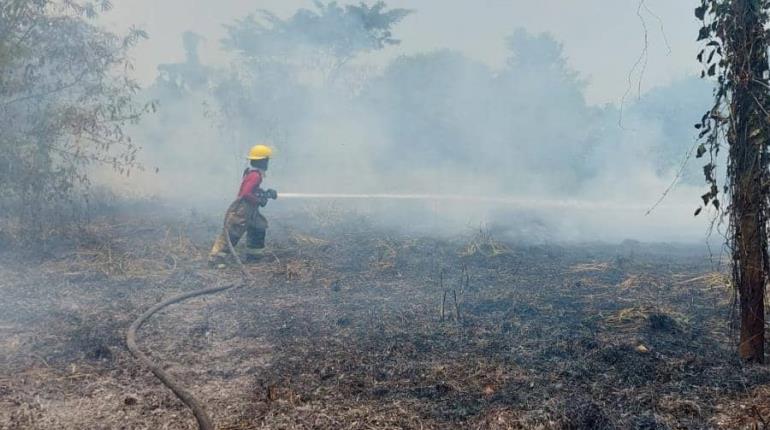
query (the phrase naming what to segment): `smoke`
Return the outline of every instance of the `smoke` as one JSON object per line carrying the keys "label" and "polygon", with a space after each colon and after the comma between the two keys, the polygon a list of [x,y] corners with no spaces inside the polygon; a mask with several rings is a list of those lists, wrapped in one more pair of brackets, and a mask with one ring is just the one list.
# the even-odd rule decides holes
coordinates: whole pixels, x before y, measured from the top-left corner
{"label": "smoke", "polygon": [[[147,172],[122,185],[143,193],[213,213],[222,212],[237,189],[246,150],[256,142],[269,142],[277,149],[265,184],[280,191],[313,193],[426,194],[469,196],[469,200],[433,199],[417,200],[333,201],[338,205],[371,215],[376,221],[400,228],[452,234],[483,225],[525,241],[590,240],[699,240],[706,236],[708,216],[692,217],[702,190],[698,159],[681,168],[693,145],[695,134],[692,123],[708,108],[710,85],[692,76],[653,90],[623,106],[586,103],[586,79],[570,67],[560,43],[552,35],[516,30],[505,40],[506,60],[496,68],[449,49],[404,55],[382,65],[371,58],[396,43],[400,21],[410,19],[408,11],[378,6],[362,10],[322,4],[283,19],[265,12],[231,22],[220,48],[232,61],[224,67],[200,64],[197,43],[208,35],[185,34],[186,60],[161,66],[156,81],[144,92],[147,99],[159,100],[160,110],[131,132],[143,148]],[[510,205],[505,199],[533,201],[582,201],[583,205],[560,207]],[[265,212],[277,217],[306,205],[280,200]],[[646,213],[676,179],[677,185],[650,215]]]}

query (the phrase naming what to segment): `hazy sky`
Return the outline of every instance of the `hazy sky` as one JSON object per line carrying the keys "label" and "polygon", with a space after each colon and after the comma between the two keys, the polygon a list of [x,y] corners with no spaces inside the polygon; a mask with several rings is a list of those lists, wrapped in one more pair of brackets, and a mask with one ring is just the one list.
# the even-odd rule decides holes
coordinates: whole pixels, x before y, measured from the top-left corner
{"label": "hazy sky", "polygon": [[[587,96],[591,103],[619,102],[628,87],[628,74],[643,51],[644,33],[637,11],[641,0],[388,0],[389,6],[415,9],[415,13],[396,28],[396,33],[403,41],[402,45],[389,49],[384,58],[421,51],[443,48],[456,49],[471,57],[495,66],[502,64],[505,57],[504,38],[520,26],[532,32],[549,32],[562,42],[570,64],[588,81]],[[198,32],[208,39],[201,52],[203,60],[210,63],[223,62],[224,58],[219,49],[219,40],[224,35],[223,25],[258,9],[268,9],[284,17],[300,7],[312,7],[312,0],[116,0],[114,10],[102,18],[106,24],[118,31],[133,25],[149,31],[150,37],[135,53],[138,77],[145,83],[154,79],[157,64],[179,61],[183,58],[180,35],[187,30]],[[641,90],[666,84],[678,78],[694,74],[699,70],[695,58],[697,47],[695,40],[698,24],[693,15],[696,0],[646,0],[641,11],[648,28],[649,56]],[[635,95],[638,77],[633,86]]]}

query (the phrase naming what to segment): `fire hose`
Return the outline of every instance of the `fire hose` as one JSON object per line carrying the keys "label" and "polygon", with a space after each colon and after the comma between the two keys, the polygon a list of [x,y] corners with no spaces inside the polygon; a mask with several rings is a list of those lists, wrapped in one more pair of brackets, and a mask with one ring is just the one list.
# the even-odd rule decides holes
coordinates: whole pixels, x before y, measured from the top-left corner
{"label": "fire hose", "polygon": [[[159,364],[154,362],[140,350],[136,342],[137,332],[146,321],[156,313],[167,306],[200,296],[213,294],[243,287],[248,283],[248,276],[243,263],[237,254],[231,240],[226,217],[223,232],[226,238],[228,248],[239,268],[242,278],[240,283],[216,287],[211,287],[188,292],[165,300],[153,306],[137,318],[130,326],[127,332],[126,341],[129,351],[183,402],[191,410],[197,421],[200,430],[214,430],[215,428],[203,405],[188,391],[179,384],[169,373],[162,369]],[[265,198],[275,199],[277,195],[274,190],[268,190],[268,194]]]}

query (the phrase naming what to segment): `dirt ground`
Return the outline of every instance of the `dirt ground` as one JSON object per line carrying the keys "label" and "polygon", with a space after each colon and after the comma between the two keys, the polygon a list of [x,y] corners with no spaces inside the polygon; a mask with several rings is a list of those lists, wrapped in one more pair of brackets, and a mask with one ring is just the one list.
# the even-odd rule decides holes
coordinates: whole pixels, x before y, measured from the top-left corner
{"label": "dirt ground", "polygon": [[[408,236],[373,227],[363,219],[346,219],[344,223],[322,217],[273,221],[266,260],[248,267],[251,286],[174,305],[158,314],[140,331],[139,344],[205,403],[218,429],[507,429],[512,428],[635,429],[764,428],[770,419],[770,372],[767,366],[744,366],[735,360],[730,321],[733,295],[719,264],[701,247],[625,242],[620,245],[529,245],[509,243],[483,231],[442,239]],[[182,220],[156,216],[113,216],[95,220],[76,240],[35,254],[0,251],[0,429],[195,429],[193,415],[153,375],[139,366],[125,348],[124,335],[132,320],[154,303],[181,292],[240,281],[237,268],[208,269],[204,257],[220,221],[191,214]]]}

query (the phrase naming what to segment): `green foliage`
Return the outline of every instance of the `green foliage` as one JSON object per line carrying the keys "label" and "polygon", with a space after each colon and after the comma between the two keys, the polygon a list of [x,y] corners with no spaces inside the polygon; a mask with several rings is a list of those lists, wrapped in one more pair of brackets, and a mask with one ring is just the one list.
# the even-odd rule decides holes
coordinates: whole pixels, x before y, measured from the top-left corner
{"label": "green foliage", "polygon": [[0,5],[0,202],[24,223],[32,225],[34,231],[41,231],[42,220],[58,209],[57,203],[71,201],[74,192],[84,189],[89,184],[87,168],[94,163],[105,164],[126,175],[137,166],[136,157],[138,148],[124,132],[125,125],[136,121],[150,106],[138,106],[132,99],[140,87],[124,74],[132,68],[126,52],[147,35],[136,29],[122,38],[100,29],[89,20],[99,12],[111,8],[109,1],[77,3],[72,1],[12,0]]}
{"label": "green foliage", "polygon": [[[768,114],[770,107],[768,94],[770,87],[770,67],[765,53],[757,51],[757,60],[743,64],[735,64],[736,55],[725,55],[729,52],[752,53],[754,46],[767,46],[770,33],[766,29],[751,35],[744,34],[746,29],[736,28],[736,13],[745,13],[761,23],[758,28],[767,28],[769,0],[754,0],[746,2],[749,10],[742,10],[734,6],[736,2],[725,0],[701,0],[701,5],[695,9],[695,15],[702,23],[697,40],[704,44],[696,57],[703,67],[700,77],[715,80],[714,103],[695,126],[701,141],[695,153],[698,158],[709,157],[702,170],[709,189],[701,196],[704,206],[711,204],[715,209],[720,210],[720,191],[715,162],[723,145],[730,142],[729,134],[736,132],[732,128],[735,113],[736,92],[743,91],[750,100],[746,104],[759,116],[766,119],[761,125],[766,136],[770,129]],[[737,157],[731,155],[727,168],[727,181],[720,190],[724,193],[729,193],[737,178],[734,161]],[[759,170],[768,171],[768,160],[765,156],[761,162],[766,164]],[[753,54],[741,56],[741,61]],[[700,207],[695,214],[702,212]],[[761,152],[767,152],[767,146]]]}

